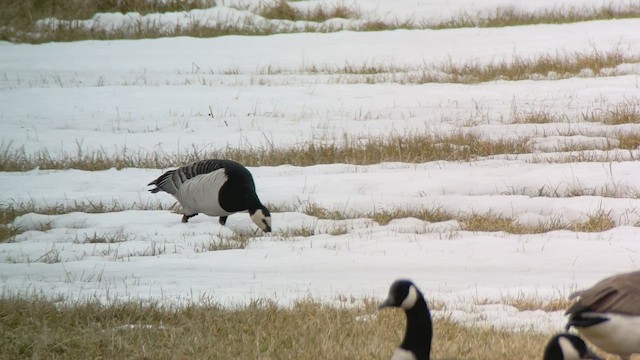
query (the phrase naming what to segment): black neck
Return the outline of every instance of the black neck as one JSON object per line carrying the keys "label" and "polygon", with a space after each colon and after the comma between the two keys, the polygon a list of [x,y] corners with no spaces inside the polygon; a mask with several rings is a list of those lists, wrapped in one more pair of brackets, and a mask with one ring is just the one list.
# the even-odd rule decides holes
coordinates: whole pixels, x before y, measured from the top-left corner
{"label": "black neck", "polygon": [[426,303],[423,297],[419,296],[417,301],[411,309],[405,310],[407,321],[405,336],[400,346],[403,349],[413,352],[416,356],[417,360],[429,360],[430,358],[431,342],[433,333],[431,315]]}

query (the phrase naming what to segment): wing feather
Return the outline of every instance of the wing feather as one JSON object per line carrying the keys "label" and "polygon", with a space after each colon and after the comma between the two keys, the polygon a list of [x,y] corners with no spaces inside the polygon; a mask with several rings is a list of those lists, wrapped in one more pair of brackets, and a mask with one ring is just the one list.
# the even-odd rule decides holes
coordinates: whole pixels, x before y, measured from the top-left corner
{"label": "wing feather", "polygon": [[570,313],[572,309],[582,309],[582,311],[588,311],[604,313],[608,312],[629,315],[640,315],[640,271],[629,273],[619,274],[602,280],[589,289],[582,290],[571,294],[570,299],[579,298],[576,303],[569,310]]}
{"label": "wing feather", "polygon": [[208,159],[194,162],[176,169],[167,171],[155,180],[147,185],[154,185],[157,187],[148,191],[154,192],[164,191],[172,195],[176,195],[180,187],[189,180],[197,176],[209,173],[224,167],[227,161],[214,159]]}

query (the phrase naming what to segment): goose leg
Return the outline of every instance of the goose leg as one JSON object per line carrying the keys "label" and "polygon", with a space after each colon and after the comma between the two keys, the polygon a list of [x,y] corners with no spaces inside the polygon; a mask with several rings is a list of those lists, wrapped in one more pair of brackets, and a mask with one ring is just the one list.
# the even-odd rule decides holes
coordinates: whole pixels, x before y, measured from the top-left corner
{"label": "goose leg", "polygon": [[182,218],[182,223],[187,223],[189,219],[199,214],[197,213],[189,215],[184,214]]}
{"label": "goose leg", "polygon": [[227,216],[220,216],[219,219],[219,223],[224,226],[226,224]]}

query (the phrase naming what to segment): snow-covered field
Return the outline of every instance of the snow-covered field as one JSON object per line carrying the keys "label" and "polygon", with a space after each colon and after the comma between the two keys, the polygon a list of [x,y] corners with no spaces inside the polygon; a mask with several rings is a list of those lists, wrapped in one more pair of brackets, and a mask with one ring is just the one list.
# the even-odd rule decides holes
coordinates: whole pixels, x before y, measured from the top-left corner
{"label": "snow-covered field", "polygon": [[[469,162],[387,163],[364,166],[337,164],[297,167],[289,165],[251,168],[262,201],[288,211],[273,213],[273,234],[250,238],[244,249],[209,251],[209,244],[235,240],[234,234],[253,235],[255,227],[246,214],[231,215],[225,228],[203,214],[182,225],[179,216],[167,210],[132,210],[101,214],[71,213],[59,215],[25,214],[13,223],[24,231],[13,242],[0,244],[0,276],[3,293],[37,291],[77,298],[119,299],[150,298],[166,301],[188,301],[207,296],[227,305],[265,296],[284,304],[308,296],[331,302],[342,296],[383,298],[391,281],[402,276],[413,279],[430,299],[444,302],[453,318],[477,323],[557,329],[563,325],[562,312],[521,312],[507,305],[473,305],[515,297],[558,298],[613,273],[637,269],[640,262],[640,216],[638,150],[616,152],[630,161],[547,164],[536,160],[564,155],[553,150],[569,143],[600,151],[602,145],[616,141],[611,134],[640,131],[639,124],[611,125],[582,121],[582,115],[610,110],[613,105],[640,99],[640,64],[624,64],[608,71],[617,76],[581,76],[557,81],[552,74],[541,74],[536,80],[457,84],[406,85],[390,82],[364,84],[354,74],[308,73],[307,68],[373,64],[412,68],[426,65],[478,63],[483,64],[515,58],[530,59],[546,55],[617,51],[638,56],[640,44],[640,18],[535,26],[370,32],[305,33],[256,37],[230,36],[207,39],[186,38],[58,43],[36,45],[0,43],[0,129],[2,149],[23,148],[28,155],[44,151],[55,157],[78,152],[116,154],[174,153],[200,149],[283,147],[322,141],[340,142],[344,135],[361,138],[420,132],[439,134],[461,130],[487,138],[529,138],[538,153],[492,157]],[[32,203],[39,207],[85,203],[115,203],[133,208],[160,203],[166,208],[175,202],[168,194],[149,194],[147,184],[167,169],[130,169],[0,172],[0,203],[4,206]],[[385,226],[366,218],[324,221],[301,212],[309,203],[348,214],[365,214],[380,210],[440,208],[454,214],[493,213],[530,225],[548,221],[579,222],[598,212],[608,213],[618,226],[605,232],[589,233],[562,231],[526,235],[463,231],[457,220],[431,224],[414,218],[395,219]],[[370,17],[446,19],[462,11],[477,12],[512,5],[528,9],[551,7],[554,1],[478,1],[468,8],[466,2],[380,1],[354,1]],[[564,122],[541,124],[512,124],[513,111],[556,113]],[[567,195],[573,189],[589,189],[595,196],[537,196],[541,190]],[[600,1],[568,1],[561,6],[602,5]],[[300,229],[312,230],[312,236],[292,236]],[[114,243],[89,242],[96,237],[109,237]],[[207,9],[190,16],[205,16]],[[101,24],[113,16],[103,14]]]}

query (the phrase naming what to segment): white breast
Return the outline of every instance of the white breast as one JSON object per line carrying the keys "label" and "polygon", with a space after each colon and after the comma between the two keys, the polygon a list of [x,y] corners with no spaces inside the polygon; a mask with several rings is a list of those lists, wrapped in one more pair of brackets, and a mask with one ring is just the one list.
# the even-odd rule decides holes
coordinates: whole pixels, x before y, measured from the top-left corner
{"label": "white breast", "polygon": [[233,214],[224,210],[219,204],[219,191],[223,184],[227,181],[227,177],[223,168],[212,172],[194,177],[185,182],[178,190],[176,197],[184,209],[184,214],[202,213],[211,216],[225,216]]}
{"label": "white breast", "polygon": [[401,348],[397,348],[393,354],[390,360],[416,360],[416,356],[411,352]]}
{"label": "white breast", "polygon": [[635,353],[640,353],[640,316],[630,316],[614,314],[598,314],[597,317],[609,317],[608,321],[595,325],[578,329],[581,335],[598,347],[613,354],[628,355]]}

